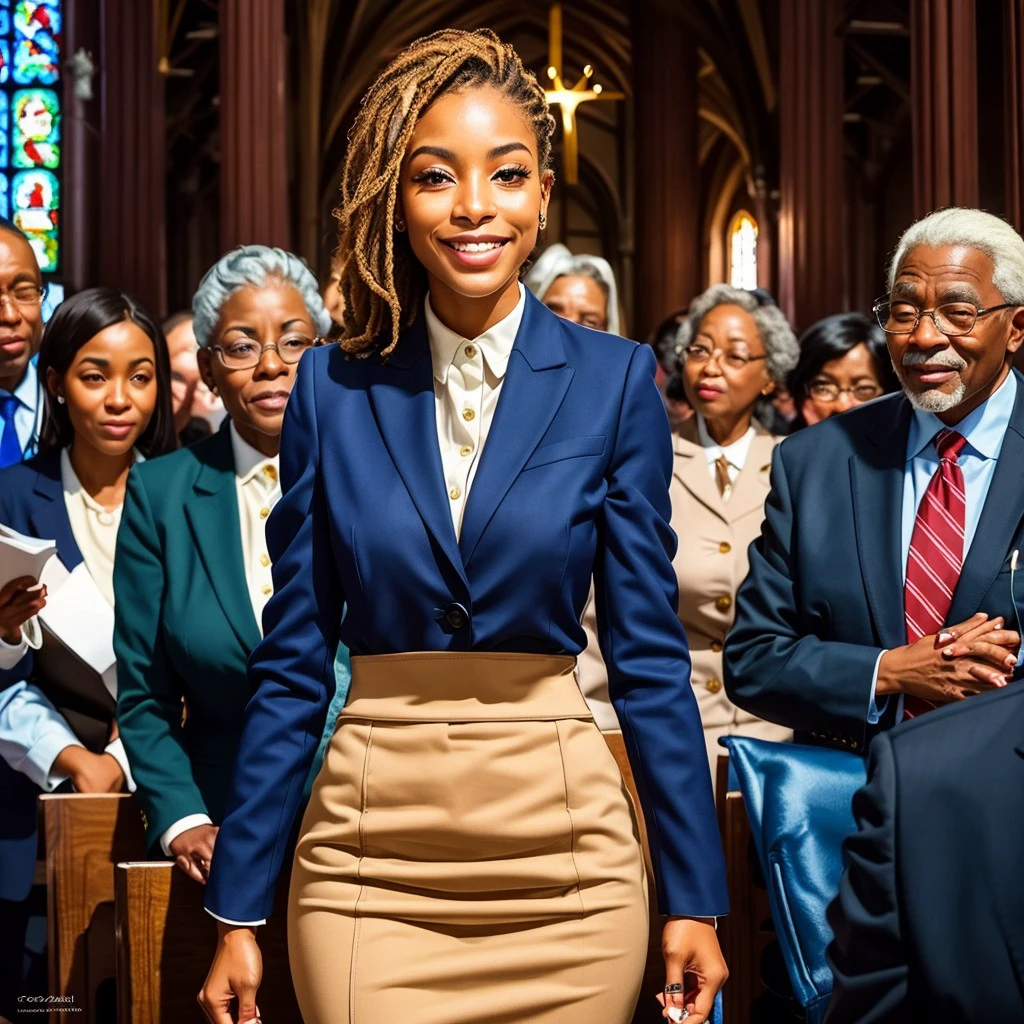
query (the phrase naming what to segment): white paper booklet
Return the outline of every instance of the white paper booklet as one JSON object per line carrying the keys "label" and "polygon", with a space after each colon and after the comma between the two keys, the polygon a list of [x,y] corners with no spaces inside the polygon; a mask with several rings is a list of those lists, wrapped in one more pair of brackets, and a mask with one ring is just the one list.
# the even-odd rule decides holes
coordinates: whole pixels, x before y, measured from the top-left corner
{"label": "white paper booklet", "polygon": [[99,674],[112,697],[116,698],[116,666],[113,646],[114,612],[96,585],[83,562],[79,564],[55,590],[49,593],[46,606],[38,615],[44,626],[83,662]]}
{"label": "white paper booklet", "polygon": [[38,580],[42,574],[47,563],[56,553],[55,541],[25,536],[0,523],[0,588],[11,580],[24,576],[30,576]]}

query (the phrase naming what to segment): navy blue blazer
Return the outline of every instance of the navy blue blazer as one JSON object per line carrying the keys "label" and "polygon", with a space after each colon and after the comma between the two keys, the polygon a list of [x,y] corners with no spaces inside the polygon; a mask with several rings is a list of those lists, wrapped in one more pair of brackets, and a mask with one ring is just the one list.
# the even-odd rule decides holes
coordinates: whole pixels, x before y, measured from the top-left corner
{"label": "navy blue blazer", "polygon": [[1019,684],[938,710],[878,738],[871,744],[868,783],[853,800],[859,829],[844,845],[846,871],[827,917],[835,938],[827,951],[835,981],[826,1024],[899,1024],[916,1021],[976,1024],[1024,1020],[1024,887],[1021,883],[1024,828],[1024,688]]}
{"label": "navy blue blazer", "polygon": [[220,832],[205,904],[216,916],[250,922],[268,916],[311,759],[321,736],[339,637],[354,655],[422,651],[497,651],[576,655],[587,641],[579,620],[595,575],[601,648],[645,812],[659,897],[665,913],[711,916],[726,913],[724,870],[700,718],[689,684],[689,653],[677,610],[669,495],[673,451],[650,348],[561,321],[530,294],[457,541],[447,498],[436,428],[432,367],[423,316],[403,335],[390,361],[349,359],[337,345],[305,354],[285,417],[281,456],[282,497],[267,523],[276,590],[264,613],[265,638],[249,659],[256,694],[249,704],[227,813]]}
{"label": "navy blue blazer", "polygon": [[[60,451],[54,450],[0,470],[0,523],[26,535],[56,541],[57,555],[69,571],[83,560],[73,535],[65,504],[60,473]],[[19,900],[26,898],[31,887],[37,851],[36,828],[36,799],[40,790],[28,777],[12,769],[0,758],[0,899]],[[0,670],[0,691],[30,677],[34,660],[30,651],[12,670]]]}
{"label": "navy blue blazer", "polygon": [[[878,727],[867,727],[871,682],[879,653],[906,643],[901,556],[901,530],[906,446],[913,408],[901,393],[874,401],[786,438],[773,452],[771,486],[761,537],[751,545],[749,574],[738,592],[736,621],[725,643],[725,684],[732,701],[753,714],[809,734],[809,740],[859,750],[878,729],[893,725],[897,702],[891,699]],[[1011,555],[1024,544],[1024,377],[1017,373],[1017,394],[990,489],[946,619],[955,624],[980,611],[1003,618],[1012,629],[1024,613],[1024,570],[1018,573],[1011,593]]]}

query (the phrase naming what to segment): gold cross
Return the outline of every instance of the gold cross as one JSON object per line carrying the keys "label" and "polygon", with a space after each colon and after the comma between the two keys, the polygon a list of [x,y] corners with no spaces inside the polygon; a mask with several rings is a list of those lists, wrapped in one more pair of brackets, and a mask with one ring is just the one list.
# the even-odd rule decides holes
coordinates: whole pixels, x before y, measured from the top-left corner
{"label": "gold cross", "polygon": [[581,103],[596,100],[619,100],[625,98],[623,92],[604,92],[600,83],[588,88],[589,81],[593,74],[593,68],[589,63],[584,67],[582,76],[571,89],[567,88],[562,79],[562,12],[560,3],[554,3],[551,8],[549,18],[549,65],[547,73],[553,87],[544,91],[549,104],[559,106],[561,111],[564,141],[564,170],[566,183],[575,185],[578,181],[578,139],[576,127],[576,110]]}

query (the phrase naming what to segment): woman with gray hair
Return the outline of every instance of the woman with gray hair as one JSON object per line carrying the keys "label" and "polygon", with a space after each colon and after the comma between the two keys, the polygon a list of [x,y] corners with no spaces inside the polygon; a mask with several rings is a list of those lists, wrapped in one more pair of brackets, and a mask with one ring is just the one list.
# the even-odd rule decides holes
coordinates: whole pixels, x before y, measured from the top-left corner
{"label": "woman with gray hair", "polygon": [[297,256],[276,248],[250,244],[227,253],[204,276],[192,302],[201,378],[223,401],[229,418],[220,431],[188,448],[136,467],[130,475],[116,555],[114,585],[118,600],[114,644],[119,656],[119,722],[153,852],[173,857],[183,871],[201,883],[206,879],[250,692],[246,677],[247,656],[261,638],[261,614],[273,588],[264,531],[267,517],[279,497],[278,454],[285,409],[301,356],[318,342],[330,324],[315,277]]}
{"label": "woman with gray hair", "polygon": [[556,243],[546,248],[524,278],[524,282],[545,305],[559,316],[587,327],[616,334],[621,333],[617,289],[613,271],[609,263],[601,257],[585,254],[573,255],[566,246]]}

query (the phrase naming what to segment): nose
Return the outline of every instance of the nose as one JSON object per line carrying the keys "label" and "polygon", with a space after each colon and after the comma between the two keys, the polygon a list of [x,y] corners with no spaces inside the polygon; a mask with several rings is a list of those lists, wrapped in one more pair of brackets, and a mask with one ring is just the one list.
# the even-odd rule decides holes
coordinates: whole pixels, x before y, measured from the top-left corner
{"label": "nose", "polygon": [[125,381],[118,379],[114,379],[110,383],[106,392],[105,399],[105,405],[111,411],[122,411],[130,407],[131,401],[128,388]]}
{"label": "nose", "polygon": [[281,358],[276,348],[268,348],[262,350],[259,362],[254,370],[254,379],[273,379],[288,372],[288,367]]}
{"label": "nose", "polygon": [[22,320],[22,316],[20,308],[14,301],[11,295],[5,292],[0,291],[0,323],[11,325],[17,324]]}
{"label": "nose", "polygon": [[918,348],[927,349],[938,347],[945,347],[949,344],[947,336],[939,331],[931,314],[922,314],[917,325],[908,337],[908,342]]}
{"label": "nose", "polygon": [[836,403],[841,411],[845,411],[860,403],[850,391],[841,391]]}
{"label": "nose", "polygon": [[490,221],[496,214],[490,183],[486,176],[472,174],[460,182],[452,215],[457,219],[469,221],[475,226]]}
{"label": "nose", "polygon": [[720,353],[714,350],[710,355],[704,367],[704,375],[715,377],[722,375],[722,370],[720,362]]}

